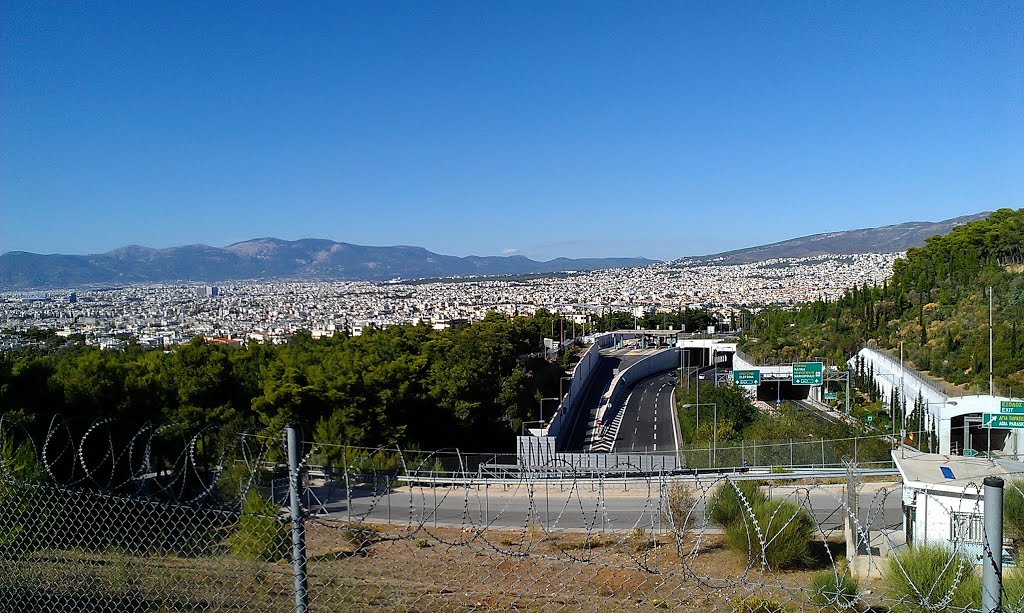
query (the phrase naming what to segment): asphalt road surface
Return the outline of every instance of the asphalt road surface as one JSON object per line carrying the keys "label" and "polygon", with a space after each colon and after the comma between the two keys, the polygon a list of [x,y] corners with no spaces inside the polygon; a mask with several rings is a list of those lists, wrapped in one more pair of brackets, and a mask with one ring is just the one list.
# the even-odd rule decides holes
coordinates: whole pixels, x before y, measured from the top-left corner
{"label": "asphalt road surface", "polygon": [[[404,486],[376,496],[371,491],[353,490],[351,505],[351,518],[374,523],[384,523],[469,528],[522,529],[533,522],[549,530],[630,530],[636,527],[669,528],[659,506],[658,481],[651,482],[634,481],[625,486],[620,482],[606,482],[603,487],[588,481],[569,482],[543,481],[498,485],[454,487]],[[844,495],[842,486],[797,486],[773,486],[768,492],[775,499],[786,499],[807,508],[823,531],[838,530],[842,524]],[[900,489],[897,485],[868,484],[858,497],[859,521],[872,530],[899,528],[902,522]],[[306,503],[314,513],[325,511],[334,519],[346,519],[350,516],[344,491],[336,490],[331,495],[319,497],[331,501],[322,506]],[[706,499],[697,496],[691,512],[690,529],[702,529]],[[704,481],[705,487],[714,481]]]}
{"label": "asphalt road surface", "polygon": [[672,394],[676,377],[674,370],[645,380],[635,386],[628,398],[613,450],[619,453],[635,453],[665,451],[675,451],[677,446],[673,421]]}
{"label": "asphalt road surface", "polygon": [[584,394],[584,398],[574,418],[566,444],[565,451],[576,452],[584,451],[588,432],[596,426],[596,416],[603,394],[608,391],[611,382],[614,376],[615,369],[624,370],[644,357],[648,356],[651,352],[639,352],[635,350],[603,350],[590,383]]}

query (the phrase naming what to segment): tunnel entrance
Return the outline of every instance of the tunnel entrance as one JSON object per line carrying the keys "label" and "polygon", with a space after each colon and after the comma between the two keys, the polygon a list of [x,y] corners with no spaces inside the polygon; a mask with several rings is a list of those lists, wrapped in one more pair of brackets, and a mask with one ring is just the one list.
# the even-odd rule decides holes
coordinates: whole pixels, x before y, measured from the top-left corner
{"label": "tunnel entrance", "polygon": [[757,399],[767,402],[773,403],[777,400],[804,400],[808,399],[811,386],[803,385],[794,385],[789,381],[762,381],[757,390]]}
{"label": "tunnel entrance", "polygon": [[[950,444],[950,452],[956,455],[962,454],[964,449],[970,449],[986,455],[990,450],[1001,451],[1005,450],[1006,441],[1010,433],[1008,429],[982,427],[982,416],[980,412],[951,417]],[[991,450],[988,444],[991,440]]]}

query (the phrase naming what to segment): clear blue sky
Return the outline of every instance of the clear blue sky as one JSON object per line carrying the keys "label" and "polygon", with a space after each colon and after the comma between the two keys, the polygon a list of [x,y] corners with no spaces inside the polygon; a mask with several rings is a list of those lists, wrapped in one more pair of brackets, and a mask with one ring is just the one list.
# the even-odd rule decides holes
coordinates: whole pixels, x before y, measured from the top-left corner
{"label": "clear blue sky", "polygon": [[369,245],[411,244],[452,255],[519,253],[535,258],[638,255],[662,259],[727,250],[821,232],[958,216],[996,208],[1024,206],[1024,2],[618,2],[415,2],[238,3],[104,2],[43,3],[3,0],[0,4],[2,87],[0,128],[0,250],[94,254],[132,243],[158,247],[197,243],[221,246],[253,237],[318,237]]}

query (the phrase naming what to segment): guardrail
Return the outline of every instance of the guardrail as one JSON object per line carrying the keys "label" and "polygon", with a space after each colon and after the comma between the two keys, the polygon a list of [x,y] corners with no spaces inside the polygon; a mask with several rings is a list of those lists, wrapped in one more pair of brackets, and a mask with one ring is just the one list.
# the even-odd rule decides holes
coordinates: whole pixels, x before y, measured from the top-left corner
{"label": "guardrail", "polygon": [[[516,465],[497,465],[489,468],[483,475],[477,476],[429,472],[394,477],[394,481],[412,485],[459,486],[513,483],[519,483],[525,478],[548,481],[553,483],[568,482],[639,483],[656,482],[662,479],[688,481],[729,477],[736,480],[776,481],[835,479],[848,477],[850,470],[844,465],[825,467],[815,466],[795,467],[761,466],[708,469],[682,469],[652,473],[644,473],[627,470],[583,470],[566,467],[537,467],[527,468]],[[898,476],[899,472],[891,461],[887,463],[880,462],[854,468],[853,473],[859,477],[872,476]]]}

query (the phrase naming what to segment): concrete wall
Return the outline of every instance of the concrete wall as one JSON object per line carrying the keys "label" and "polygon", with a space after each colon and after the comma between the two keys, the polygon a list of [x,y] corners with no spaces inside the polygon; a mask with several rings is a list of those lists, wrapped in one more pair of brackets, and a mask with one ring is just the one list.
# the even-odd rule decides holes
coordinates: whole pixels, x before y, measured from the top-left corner
{"label": "concrete wall", "polygon": [[599,362],[601,349],[610,347],[616,342],[613,334],[601,334],[593,337],[593,341],[573,369],[568,387],[548,425],[543,431],[543,436],[550,436],[555,438],[560,448],[564,442],[561,437],[568,434],[569,428],[584,397],[586,389]]}
{"label": "concrete wall", "polygon": [[665,349],[643,359],[623,370],[616,376],[602,400],[598,413],[604,424],[610,424],[619,410],[623,408],[631,387],[641,380],[657,373],[673,369],[679,367],[679,349]]}
{"label": "concrete wall", "polygon": [[[951,533],[951,517],[954,512],[983,516],[983,503],[977,496],[969,492],[962,495],[956,495],[935,491],[919,491],[917,495],[916,510],[916,522],[913,528],[913,540],[917,544],[929,543],[950,548],[954,544],[950,541]],[[982,549],[981,544],[960,543],[960,551],[970,556],[980,556]]]}
{"label": "concrete wall", "polygon": [[[936,433],[940,454],[952,454],[951,437],[952,419],[959,416],[986,413],[999,413],[1000,402],[1011,398],[983,395],[949,397],[936,389],[937,385],[928,381],[919,373],[904,365],[902,369],[898,360],[886,352],[870,347],[864,347],[856,354],[864,358],[866,370],[870,364],[874,366],[875,379],[881,389],[884,406],[888,406],[888,399],[894,387],[903,387],[908,414],[912,411],[919,392],[926,403],[925,429]],[[993,450],[1019,456],[1023,452],[1018,429],[1012,429],[1008,433],[997,428],[996,432],[1004,432],[1006,438],[993,437]],[[856,355],[848,363],[852,369],[856,367]]]}
{"label": "concrete wall", "polygon": [[932,404],[940,404],[947,400],[946,395],[925,384],[921,380],[921,376],[910,368],[905,366],[901,368],[899,361],[893,359],[885,353],[870,347],[864,347],[852,358],[847,363],[852,368],[856,368],[856,356],[863,356],[866,368],[870,365],[874,366],[875,378],[882,390],[883,398],[887,398],[894,387],[900,386],[902,379],[902,385],[906,393],[908,412],[912,410],[914,401],[920,392],[925,400]]}

